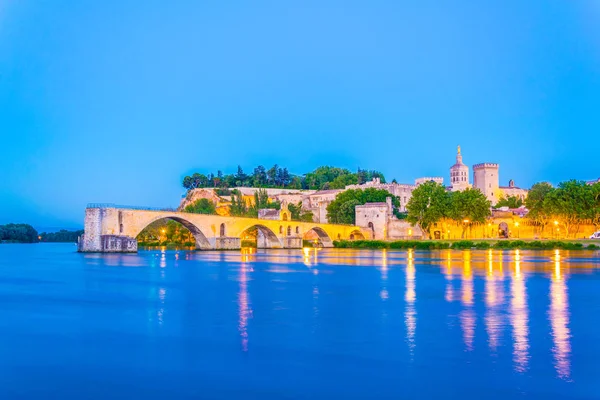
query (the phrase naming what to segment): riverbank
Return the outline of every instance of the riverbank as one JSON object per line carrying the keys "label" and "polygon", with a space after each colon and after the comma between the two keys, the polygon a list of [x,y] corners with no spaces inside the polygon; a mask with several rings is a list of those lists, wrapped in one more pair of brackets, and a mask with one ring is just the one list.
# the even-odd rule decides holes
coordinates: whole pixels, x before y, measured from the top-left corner
{"label": "riverbank", "polygon": [[513,249],[536,250],[551,250],[555,249],[574,250],[596,250],[600,249],[600,242],[598,244],[580,241],[539,241],[509,240],[491,240],[481,241],[461,240],[457,241],[407,240],[396,241],[366,240],[359,240],[351,241],[342,240],[333,242],[335,248],[370,249],[415,249],[424,250],[447,249],[455,249],[459,250],[468,249]]}

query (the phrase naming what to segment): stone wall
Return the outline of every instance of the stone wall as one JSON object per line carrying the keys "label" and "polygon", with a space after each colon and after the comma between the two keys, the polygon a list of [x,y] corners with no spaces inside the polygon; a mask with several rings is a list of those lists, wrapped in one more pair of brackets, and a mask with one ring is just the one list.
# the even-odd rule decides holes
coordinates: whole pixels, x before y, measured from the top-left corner
{"label": "stone wall", "polygon": [[102,243],[101,252],[110,253],[114,252],[118,253],[129,252],[137,252],[137,240],[126,236],[110,235],[102,235],[101,241]]}
{"label": "stone wall", "polygon": [[217,237],[216,240],[215,246],[216,250],[233,250],[240,249],[241,247],[241,239],[236,237]]}
{"label": "stone wall", "polygon": [[407,221],[391,218],[388,224],[388,239],[393,240],[416,240],[423,239],[425,235],[422,229],[418,225],[414,226]]}
{"label": "stone wall", "polygon": [[283,239],[283,248],[302,248],[303,246],[303,241],[302,237],[286,237],[284,238]]}
{"label": "stone wall", "polygon": [[368,203],[363,205],[359,205],[355,207],[355,213],[356,225],[364,230],[369,231],[370,235],[367,239],[386,240],[388,237],[387,226],[390,215],[389,205],[386,203]]}

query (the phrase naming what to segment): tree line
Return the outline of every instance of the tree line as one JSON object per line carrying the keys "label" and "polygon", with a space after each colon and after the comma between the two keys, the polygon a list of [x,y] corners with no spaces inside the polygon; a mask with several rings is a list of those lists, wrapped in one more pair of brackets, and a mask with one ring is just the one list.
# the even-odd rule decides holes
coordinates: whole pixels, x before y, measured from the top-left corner
{"label": "tree line", "polygon": [[438,183],[431,181],[420,185],[414,190],[410,199],[406,207],[407,211],[407,221],[413,224],[418,224],[424,231],[428,232],[433,225],[443,220],[449,220],[463,225],[463,230],[462,234],[463,238],[467,229],[478,223],[483,223],[491,214],[491,203],[480,190],[471,188],[462,191],[448,192],[444,186]]}
{"label": "tree line", "polygon": [[63,229],[57,232],[52,232],[48,233],[44,232],[39,235],[40,241],[41,242],[69,243],[77,243],[79,237],[84,234],[84,230],[79,230],[71,231]]}
{"label": "tree line", "polygon": [[[592,224],[598,229],[600,225],[600,182],[590,186],[583,181],[572,180],[560,183],[556,188],[545,182],[534,184],[525,201],[525,206],[529,211],[525,219],[539,228],[542,235],[549,225],[564,229],[565,235],[576,237],[582,224]],[[432,225],[443,220],[448,220],[462,225],[464,230],[476,223],[484,223],[491,215],[491,204],[479,189],[469,189],[458,192],[447,192],[444,186],[434,182],[428,182],[419,186],[413,191],[412,196],[407,205],[407,220],[414,224],[419,224],[425,231],[429,231]],[[515,208],[523,203],[514,198],[508,197],[501,205],[505,205]]]}
{"label": "tree line", "polygon": [[581,225],[586,224],[594,225],[596,229],[600,229],[600,182],[590,185],[583,181],[572,180],[560,183],[556,188],[547,182],[535,183],[529,192],[525,204],[529,211],[527,218],[540,228],[541,235],[550,225],[563,228],[567,236],[576,236],[579,232]]}
{"label": "tree line", "polygon": [[76,243],[78,239],[84,232],[84,230],[79,230],[71,231],[63,229],[57,232],[45,232],[38,234],[37,230],[28,224],[17,224],[12,223],[4,225],[0,225],[0,242],[11,243],[35,243],[39,242],[72,243]]}
{"label": "tree line", "polygon": [[35,228],[28,224],[18,224],[11,223],[4,225],[0,225],[0,242],[17,243],[35,243],[39,241],[38,234]]}
{"label": "tree line", "polygon": [[295,175],[290,173],[287,168],[282,168],[276,165],[268,169],[260,165],[253,169],[252,173],[245,173],[240,165],[235,174],[225,174],[221,171],[207,174],[197,173],[183,177],[182,186],[188,190],[207,187],[221,188],[248,187],[303,189],[317,190],[332,189],[341,189],[348,185],[364,183],[379,177],[384,184],[386,179],[382,173],[374,170],[364,170],[359,168],[355,173],[347,169],[328,166],[323,166],[303,175]]}

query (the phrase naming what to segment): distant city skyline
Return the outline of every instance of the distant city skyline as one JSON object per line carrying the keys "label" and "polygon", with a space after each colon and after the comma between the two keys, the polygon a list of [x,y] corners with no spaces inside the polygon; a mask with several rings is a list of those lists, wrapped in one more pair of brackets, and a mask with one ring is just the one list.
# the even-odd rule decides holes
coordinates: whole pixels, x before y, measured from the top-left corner
{"label": "distant city skyline", "polygon": [[181,1],[167,7],[161,2],[79,2],[57,0],[50,2],[0,1],[0,223],[23,222],[39,227],[81,227],[86,204],[93,201],[168,207],[178,204],[182,177],[195,171],[235,171],[238,164],[248,169],[260,164],[286,166],[293,174],[305,173],[321,165],[378,170],[402,183],[423,176],[442,176],[447,184],[457,145],[461,145],[467,166],[483,162],[499,163],[501,185],[511,180],[526,188],[539,181],[589,180],[598,178],[597,156],[600,140],[600,5],[596,2],[497,1],[440,3],[397,1],[354,3],[338,0],[291,4],[260,1],[228,4]]}

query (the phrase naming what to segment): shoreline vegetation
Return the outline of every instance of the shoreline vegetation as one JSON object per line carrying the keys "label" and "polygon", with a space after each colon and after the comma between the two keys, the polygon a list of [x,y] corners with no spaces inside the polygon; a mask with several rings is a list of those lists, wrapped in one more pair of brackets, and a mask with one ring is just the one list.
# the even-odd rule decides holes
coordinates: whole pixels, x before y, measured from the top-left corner
{"label": "shoreline vegetation", "polygon": [[[564,241],[550,240],[546,241],[502,240],[473,241],[469,240],[446,241],[416,240],[385,241],[377,240],[360,240],[350,241],[342,240],[333,242],[335,249],[354,249],[375,250],[379,249],[406,250],[410,249],[417,250],[486,250],[490,249],[501,250],[511,250],[515,249],[528,250],[600,250],[600,241],[598,244],[581,241]],[[165,247],[175,249],[181,249],[194,250],[196,245],[192,242],[143,242],[139,241],[137,246],[147,248],[154,248]],[[256,241],[250,240],[242,240],[242,248],[256,248]],[[303,248],[315,247],[313,241],[303,240]]]}
{"label": "shoreline vegetation", "polygon": [[535,240],[531,241],[517,240],[497,240],[475,241],[467,240],[451,241],[411,240],[390,241],[372,240],[359,240],[351,241],[342,240],[333,242],[335,248],[362,249],[404,249],[427,250],[437,250],[444,249],[463,250],[478,249],[476,250],[499,249],[546,250],[596,250],[600,249],[600,241],[598,244],[579,241],[561,241],[553,240],[543,241]]}
{"label": "shoreline vegetation", "polygon": [[64,229],[57,232],[52,232],[48,233],[44,232],[38,234],[37,230],[30,225],[21,223],[20,224],[11,223],[3,225],[0,225],[0,244],[5,243],[42,243],[46,242],[59,243],[77,243],[77,238],[84,233],[84,230],[69,231]]}

